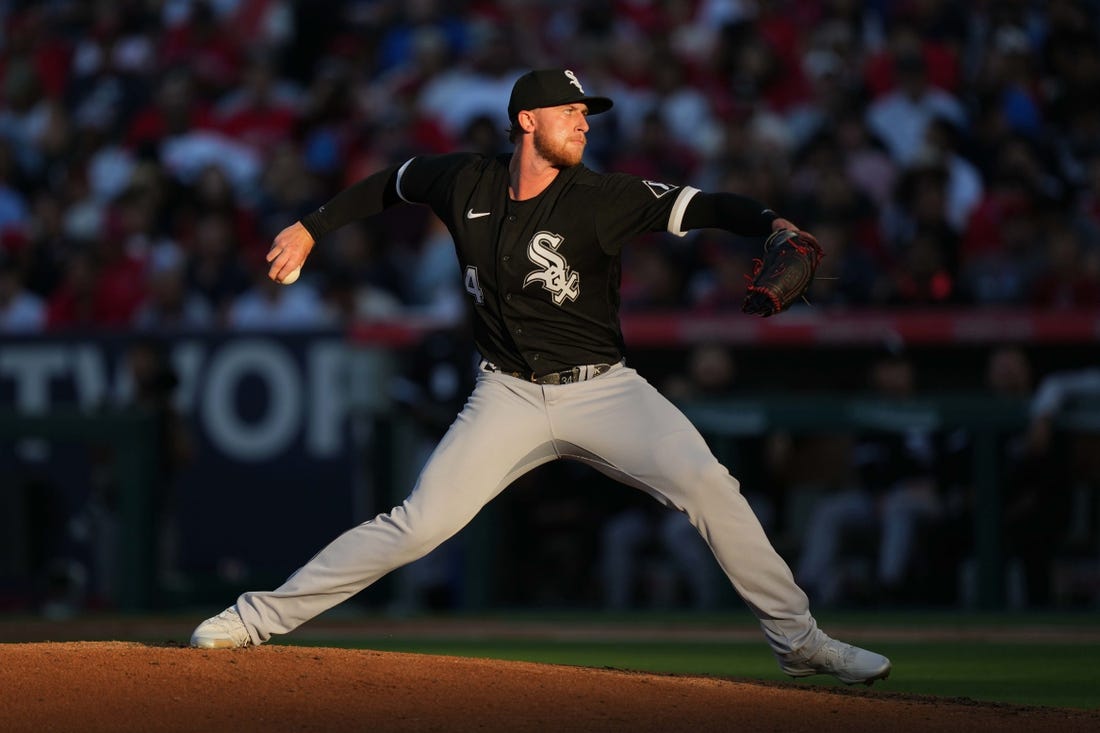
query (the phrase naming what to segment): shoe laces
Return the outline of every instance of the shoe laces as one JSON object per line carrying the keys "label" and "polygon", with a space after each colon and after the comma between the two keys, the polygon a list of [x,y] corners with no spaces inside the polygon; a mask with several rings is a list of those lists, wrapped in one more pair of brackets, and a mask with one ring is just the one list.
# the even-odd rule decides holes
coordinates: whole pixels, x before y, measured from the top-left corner
{"label": "shoe laces", "polygon": [[842,668],[846,665],[851,654],[854,651],[852,646],[836,640],[830,640],[824,644],[822,648],[818,653],[822,655],[821,663],[824,668],[833,670]]}
{"label": "shoe laces", "polygon": [[247,632],[239,615],[234,609],[227,609],[210,619],[209,623],[214,626],[219,630],[229,633],[235,638],[243,638],[247,637]]}

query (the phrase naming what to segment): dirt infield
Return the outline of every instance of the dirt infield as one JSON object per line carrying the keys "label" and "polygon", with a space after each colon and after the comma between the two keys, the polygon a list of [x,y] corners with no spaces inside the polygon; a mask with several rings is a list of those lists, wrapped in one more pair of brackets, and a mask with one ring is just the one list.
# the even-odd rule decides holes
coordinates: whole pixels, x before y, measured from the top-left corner
{"label": "dirt infield", "polygon": [[763,731],[975,731],[1094,731],[1100,729],[1100,712],[1036,708],[900,695],[863,689],[801,688],[788,684],[747,682],[713,678],[646,674],[553,665],[326,648],[274,646],[224,651],[193,650],[176,644],[143,644],[128,642],[55,642],[0,644],[0,731],[162,732],[231,730],[235,732],[376,731],[381,733],[422,731],[599,732],[665,733],[744,730]]}

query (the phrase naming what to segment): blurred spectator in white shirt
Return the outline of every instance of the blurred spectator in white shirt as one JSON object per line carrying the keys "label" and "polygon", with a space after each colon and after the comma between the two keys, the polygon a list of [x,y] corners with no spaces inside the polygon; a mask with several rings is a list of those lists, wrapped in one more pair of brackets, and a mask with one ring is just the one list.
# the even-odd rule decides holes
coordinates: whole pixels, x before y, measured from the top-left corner
{"label": "blurred spectator in white shirt", "polygon": [[239,330],[288,330],[318,328],[330,324],[332,317],[331,313],[315,288],[305,279],[290,285],[281,285],[269,279],[267,275],[268,265],[264,262],[256,266],[253,286],[232,301],[228,309],[226,320],[227,327]]}
{"label": "blurred spectator in white shirt", "polygon": [[873,132],[885,143],[894,159],[904,165],[913,161],[925,145],[927,128],[935,118],[945,118],[961,128],[965,128],[967,120],[963,107],[953,95],[930,84],[919,48],[899,50],[896,60],[897,85],[895,89],[871,103],[867,111],[867,121]]}
{"label": "blurred spectator in white shirt", "polygon": [[473,36],[473,49],[468,64],[459,65],[438,75],[423,87],[419,99],[420,112],[437,121],[451,138],[458,139],[473,120],[481,116],[490,116],[503,130],[510,124],[500,101],[509,99],[513,82],[523,71],[515,59],[515,51],[509,38],[499,29],[484,26],[476,28]]}
{"label": "blurred spectator in white shirt", "polygon": [[947,177],[946,185],[945,218],[954,231],[960,233],[964,231],[971,214],[983,198],[985,189],[983,178],[977,167],[969,160],[958,153],[960,131],[951,120],[944,118],[935,118],[930,121],[925,133],[927,142],[926,153],[939,159],[946,169]]}

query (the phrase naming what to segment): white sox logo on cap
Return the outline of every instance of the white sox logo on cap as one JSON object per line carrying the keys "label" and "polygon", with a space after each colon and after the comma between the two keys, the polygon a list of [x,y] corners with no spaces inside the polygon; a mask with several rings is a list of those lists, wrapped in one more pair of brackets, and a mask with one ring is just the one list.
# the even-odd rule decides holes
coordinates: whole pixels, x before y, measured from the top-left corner
{"label": "white sox logo on cap", "polygon": [[573,71],[566,69],[563,73],[570,81],[569,83],[576,87],[581,94],[585,94],[584,90],[581,84]]}

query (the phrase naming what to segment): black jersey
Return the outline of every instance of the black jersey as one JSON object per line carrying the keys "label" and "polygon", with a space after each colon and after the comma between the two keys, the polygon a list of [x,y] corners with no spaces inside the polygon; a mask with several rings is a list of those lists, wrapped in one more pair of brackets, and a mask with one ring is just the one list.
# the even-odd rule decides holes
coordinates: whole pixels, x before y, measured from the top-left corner
{"label": "black jersey", "polygon": [[397,193],[404,201],[429,205],[453,236],[466,290],[474,301],[476,344],[482,356],[505,371],[534,372],[537,376],[583,364],[616,362],[623,357],[623,342],[619,320],[621,253],[623,244],[644,232],[667,231],[681,237],[684,211],[697,189],[649,181],[629,174],[599,174],[581,165],[564,169],[544,191],[529,200],[514,201],[508,196],[510,154],[493,157],[465,153],[409,159],[397,172]]}

